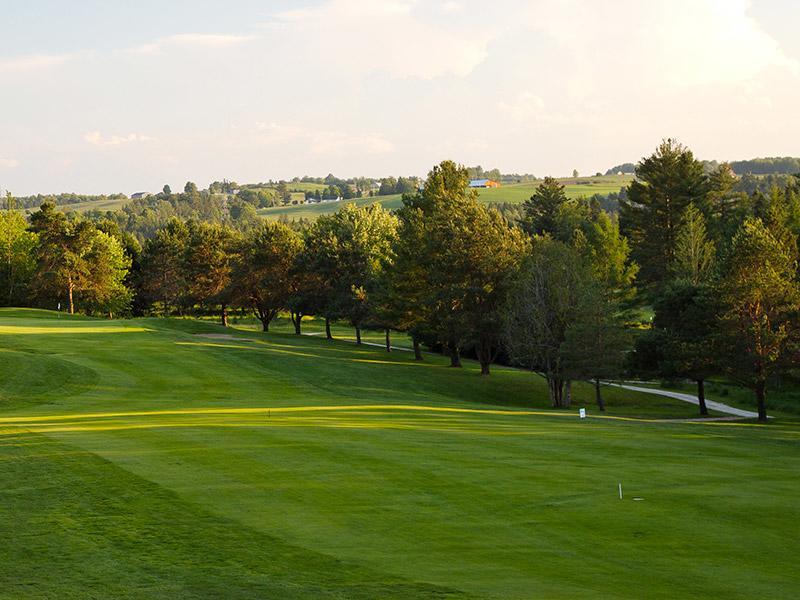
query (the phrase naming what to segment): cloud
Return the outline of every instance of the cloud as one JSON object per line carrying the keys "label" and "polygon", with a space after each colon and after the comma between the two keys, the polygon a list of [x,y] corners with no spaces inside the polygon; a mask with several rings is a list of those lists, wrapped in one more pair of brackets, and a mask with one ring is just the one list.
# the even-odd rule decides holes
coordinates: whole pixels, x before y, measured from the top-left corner
{"label": "cloud", "polygon": [[[485,60],[488,54],[487,46],[493,35],[482,21],[471,28],[452,28],[445,22],[433,22],[415,13],[417,3],[411,0],[329,0],[318,7],[293,10],[280,13],[277,17],[292,38],[301,40],[304,51],[308,52],[312,60],[342,71],[361,74],[377,71],[398,78],[417,78],[427,80],[447,75],[466,76]],[[454,9],[457,3],[444,3]]]}
{"label": "cloud", "polygon": [[631,82],[684,87],[713,84],[746,82],[771,67],[783,68],[797,74],[798,63],[784,54],[779,45],[748,13],[750,0],[623,0],[615,4],[574,0],[540,0],[530,4],[527,19],[530,27],[557,41],[565,55],[570,58],[568,76],[589,81],[594,77],[607,77],[610,71],[631,78]]}
{"label": "cloud", "polygon": [[256,124],[256,136],[258,141],[269,144],[290,145],[300,146],[313,154],[338,155],[372,155],[388,153],[394,151],[394,144],[378,135],[372,134],[351,134],[341,131],[319,130],[302,127],[261,122]]}
{"label": "cloud", "polygon": [[61,65],[73,59],[75,55],[69,54],[35,54],[6,58],[0,58],[0,73],[7,74],[32,72],[47,69]]}
{"label": "cloud", "polygon": [[464,8],[462,4],[453,0],[449,0],[442,3],[440,7],[440,11],[444,14],[454,14],[462,12]]}
{"label": "cloud", "polygon": [[185,33],[167,36],[129,49],[128,52],[136,54],[159,54],[170,48],[207,48],[216,49],[236,46],[255,39],[255,37],[250,35],[215,34]]}
{"label": "cloud", "polygon": [[89,143],[96,146],[115,146],[132,143],[148,142],[156,140],[151,137],[135,133],[131,133],[124,136],[113,135],[104,137],[99,131],[88,132],[84,136],[84,140]]}
{"label": "cloud", "polygon": [[9,169],[15,168],[19,166],[19,161],[15,159],[7,158],[0,157],[0,168]]}
{"label": "cloud", "polygon": [[526,121],[540,119],[544,114],[544,102],[541,97],[527,90],[519,93],[512,101],[501,100],[497,103],[497,107],[500,112],[508,115],[515,119]]}

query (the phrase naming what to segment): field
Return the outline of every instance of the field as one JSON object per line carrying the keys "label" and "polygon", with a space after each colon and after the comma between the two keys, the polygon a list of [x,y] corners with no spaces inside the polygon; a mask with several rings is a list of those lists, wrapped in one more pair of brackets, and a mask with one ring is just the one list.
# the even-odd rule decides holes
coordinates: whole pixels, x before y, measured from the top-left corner
{"label": "field", "polygon": [[[608,415],[596,415],[590,386],[577,385],[574,411],[548,409],[543,382],[531,373],[499,367],[486,379],[469,360],[462,371],[447,368],[445,359],[430,354],[419,364],[407,353],[284,333],[283,323],[269,334],[186,319],[112,321],[65,317],[34,310],[0,309],[0,584],[2,598],[590,598],[796,598],[800,592],[795,556],[798,549],[800,422],[780,417],[764,427],[751,422],[686,422],[696,408],[670,399],[607,389]],[[588,407],[589,419],[577,419],[578,406]]]}
{"label": "field", "polygon": [[104,201],[89,201],[70,204],[59,205],[58,209],[66,212],[70,212],[74,211],[79,212],[87,212],[92,210],[107,211],[115,211],[120,209],[130,202],[130,199],[125,198],[123,199],[111,199]]}
{"label": "field", "polygon": [[[267,208],[259,211],[261,215],[269,218],[308,219],[312,220],[323,214],[330,214],[336,211],[346,202],[352,202],[359,206],[363,206],[378,203],[387,209],[395,209],[401,207],[401,195],[396,195],[384,196],[329,203],[309,204]],[[607,195],[612,192],[619,192],[621,188],[627,186],[632,178],[628,176],[606,176],[573,179],[575,178],[562,179],[566,195],[571,198],[587,197],[597,194]],[[498,188],[478,190],[480,199],[489,204],[496,203],[506,203],[519,204],[530,198],[540,182],[504,185]]]}

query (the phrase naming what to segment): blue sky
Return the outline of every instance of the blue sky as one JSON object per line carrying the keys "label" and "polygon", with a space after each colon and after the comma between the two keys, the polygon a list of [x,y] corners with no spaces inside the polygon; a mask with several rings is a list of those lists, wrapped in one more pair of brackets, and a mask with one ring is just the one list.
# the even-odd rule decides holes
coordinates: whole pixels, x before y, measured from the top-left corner
{"label": "blue sky", "polygon": [[731,159],[800,153],[800,121],[795,117],[800,103],[800,4],[789,0],[501,0],[490,3],[469,0],[183,1],[0,1],[4,31],[0,39],[0,187],[20,195],[39,192],[130,193],[193,180],[202,186],[221,178],[247,182],[333,172],[342,176],[426,173],[431,165],[445,158],[512,171],[545,174],[591,173],[648,154],[662,137],[677,137],[703,158]]}

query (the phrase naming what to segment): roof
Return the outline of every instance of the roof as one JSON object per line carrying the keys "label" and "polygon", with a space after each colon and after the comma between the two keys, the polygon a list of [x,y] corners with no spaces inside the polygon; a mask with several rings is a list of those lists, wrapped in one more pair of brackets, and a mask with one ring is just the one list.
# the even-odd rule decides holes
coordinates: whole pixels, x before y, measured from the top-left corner
{"label": "roof", "polygon": [[473,187],[484,186],[488,184],[491,180],[487,179],[472,179],[474,180],[470,180],[469,185]]}

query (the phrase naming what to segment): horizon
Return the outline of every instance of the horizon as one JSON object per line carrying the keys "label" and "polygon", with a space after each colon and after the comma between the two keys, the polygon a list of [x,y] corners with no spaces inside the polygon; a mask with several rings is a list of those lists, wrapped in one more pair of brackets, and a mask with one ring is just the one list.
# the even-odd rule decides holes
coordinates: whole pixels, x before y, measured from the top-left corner
{"label": "horizon", "polygon": [[7,87],[0,152],[0,186],[18,196],[60,193],[99,194],[130,193],[226,179],[243,183],[332,174],[345,178],[423,175],[444,158],[506,172],[565,177],[575,170],[587,176],[648,155],[662,138],[675,137],[702,159],[725,161],[796,154],[800,124],[793,117],[800,95],[800,42],[792,29],[800,8],[787,0],[620,3],[504,1],[488,8],[475,2],[390,0],[335,0],[307,2],[302,9],[287,1],[241,1],[223,11],[207,0],[186,6],[89,2],[77,9],[49,0],[6,9],[6,21],[16,25],[0,42],[0,70]]}

